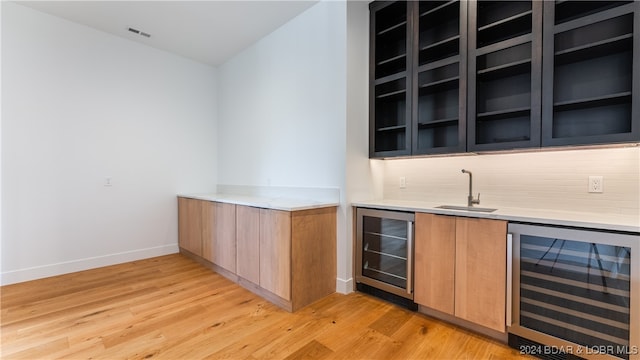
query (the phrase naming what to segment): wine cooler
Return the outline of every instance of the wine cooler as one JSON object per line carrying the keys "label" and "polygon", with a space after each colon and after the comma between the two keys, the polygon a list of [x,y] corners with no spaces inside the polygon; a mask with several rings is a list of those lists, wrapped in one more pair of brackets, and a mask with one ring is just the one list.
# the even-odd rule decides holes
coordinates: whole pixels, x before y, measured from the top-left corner
{"label": "wine cooler", "polygon": [[640,359],[640,263],[638,255],[640,248],[640,237],[635,234],[520,224],[509,224],[509,234],[513,247],[512,270],[512,311],[508,311],[507,321],[510,345],[525,353],[545,358],[583,358]]}
{"label": "wine cooler", "polygon": [[358,290],[368,292],[411,308],[415,308],[413,301],[413,236],[414,213],[400,212],[361,208],[357,208],[356,213],[357,218],[356,223],[356,283]]}

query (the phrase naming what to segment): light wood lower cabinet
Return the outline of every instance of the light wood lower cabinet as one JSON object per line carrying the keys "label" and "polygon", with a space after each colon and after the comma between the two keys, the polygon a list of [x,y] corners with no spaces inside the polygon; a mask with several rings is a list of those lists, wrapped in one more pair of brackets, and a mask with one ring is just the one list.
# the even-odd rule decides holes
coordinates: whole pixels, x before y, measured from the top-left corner
{"label": "light wood lower cabinet", "polygon": [[454,315],[455,305],[455,290],[456,224],[456,217],[444,216],[439,216],[431,214],[415,213],[415,240],[414,251],[415,255],[414,266],[414,302],[442,312],[447,314]]}
{"label": "light wood lower cabinet", "polygon": [[179,247],[184,249],[198,256],[202,256],[203,252],[203,243],[202,239],[203,235],[203,223],[201,214],[202,212],[202,202],[198,200],[183,198],[178,198],[178,211]]}
{"label": "light wood lower cabinet", "polygon": [[[179,244],[182,252],[281,307],[289,311],[294,311],[334,292],[336,284],[336,207],[296,211],[285,211],[256,208],[247,206],[179,198]],[[197,250],[197,240],[193,234],[198,234],[202,246]]]}
{"label": "light wood lower cabinet", "polygon": [[179,246],[195,255],[199,256],[229,271],[235,272],[236,264],[235,205],[187,198],[178,198],[179,238]]}
{"label": "light wood lower cabinet", "polygon": [[336,278],[336,207],[326,208],[290,212],[266,209],[260,209],[260,257],[260,287],[278,297],[270,299],[291,312],[311,303],[325,296],[335,292]]}
{"label": "light wood lower cabinet", "polygon": [[486,327],[502,332],[506,331],[506,285],[507,243],[506,239],[507,229],[507,221],[458,217],[456,221],[456,287],[455,315],[461,318]]}
{"label": "light wood lower cabinet", "polygon": [[215,203],[207,201],[194,200],[200,202],[200,213],[202,233],[202,254],[201,256],[209,261],[213,261],[215,252],[214,244],[215,240],[215,230],[216,208]]}
{"label": "light wood lower cabinet", "polygon": [[259,251],[260,267],[260,286],[266,290],[288,301],[291,300],[291,236],[292,232],[291,221],[291,212],[265,209],[260,209],[260,247]]}
{"label": "light wood lower cabinet", "polygon": [[335,292],[336,288],[337,265],[336,256],[336,246],[337,212],[335,207],[291,212],[291,267],[290,271],[291,277],[291,295],[294,310],[302,307]]}
{"label": "light wood lower cabinet", "polygon": [[424,306],[499,332],[505,332],[506,300],[506,243],[507,221],[498,220],[458,217],[430,214],[416,213],[415,236],[415,289],[414,302]]}
{"label": "light wood lower cabinet", "polygon": [[214,202],[215,212],[213,220],[213,255],[212,259],[213,263],[233,273],[236,272],[236,219],[236,204],[222,203]]}
{"label": "light wood lower cabinet", "polygon": [[238,276],[258,285],[260,284],[260,215],[261,209],[248,206],[236,205],[236,228],[237,250],[236,272]]}

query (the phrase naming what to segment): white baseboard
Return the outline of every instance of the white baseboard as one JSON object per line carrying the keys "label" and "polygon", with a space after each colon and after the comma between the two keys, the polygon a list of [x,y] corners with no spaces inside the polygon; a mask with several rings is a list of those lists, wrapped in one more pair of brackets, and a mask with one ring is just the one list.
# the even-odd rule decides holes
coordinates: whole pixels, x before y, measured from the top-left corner
{"label": "white baseboard", "polygon": [[96,268],[154,257],[178,253],[179,249],[177,244],[165,245],[155,247],[93,257],[52,264],[4,272],[0,274],[0,285],[6,285],[44,278],[64,274]]}
{"label": "white baseboard", "polygon": [[347,294],[353,292],[354,290],[354,283],[353,278],[351,278],[346,280],[338,278],[336,280],[336,292],[343,294]]}

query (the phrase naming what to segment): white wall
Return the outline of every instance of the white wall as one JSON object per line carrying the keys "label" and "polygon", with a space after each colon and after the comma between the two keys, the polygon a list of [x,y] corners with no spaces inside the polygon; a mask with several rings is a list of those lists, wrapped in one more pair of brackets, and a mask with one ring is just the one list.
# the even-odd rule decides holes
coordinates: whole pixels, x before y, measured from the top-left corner
{"label": "white wall", "polygon": [[346,3],[325,1],[317,4],[219,67],[219,103],[218,176],[219,184],[256,186],[338,188],[341,194],[341,205],[338,211],[338,258],[341,265],[338,269],[338,288],[343,288],[350,272],[342,266],[346,260],[344,250],[352,240],[346,233],[345,167],[346,141]]}
{"label": "white wall", "polygon": [[[2,205],[2,168],[1,164],[2,160],[2,112],[3,114],[2,105],[3,101],[2,100],[2,47],[2,27],[0,22],[0,285],[2,285],[2,277],[1,279],[2,267]],[[0,21],[2,20],[2,5],[0,2]]]}
{"label": "white wall", "polygon": [[[481,207],[512,207],[611,214],[618,214],[636,218],[640,217],[640,147],[622,147],[624,148],[581,149],[444,157],[386,160],[384,164],[384,197],[390,199],[431,201],[444,204],[465,205],[468,192],[468,175],[460,173],[463,168],[473,172],[474,196],[481,192]],[[589,175],[604,176],[604,193],[587,193]],[[406,189],[399,189],[400,176],[406,177]]]}
{"label": "white wall", "polygon": [[[382,197],[382,161],[369,161],[368,154],[369,126],[368,100],[369,80],[368,58],[369,46],[369,13],[368,2],[360,1],[349,1],[347,5],[347,116],[346,191],[347,205],[357,201],[365,201]],[[353,233],[354,229],[352,208],[348,206],[347,211],[347,227],[346,231],[348,239],[338,251],[338,273],[344,276],[346,287],[338,290],[342,292],[349,292],[354,288],[353,271]]]}
{"label": "white wall", "polygon": [[[4,284],[158,255],[177,251],[177,213],[175,194],[183,192],[214,191],[216,182],[216,122],[217,116],[216,69],[9,2],[2,2],[2,280]],[[105,177],[113,177],[113,187],[103,187]]]}
{"label": "white wall", "polygon": [[323,187],[341,185],[344,175],[345,129],[345,23],[345,4],[336,2],[321,2],[295,18],[227,62],[219,68],[219,140],[218,144],[219,184]]}

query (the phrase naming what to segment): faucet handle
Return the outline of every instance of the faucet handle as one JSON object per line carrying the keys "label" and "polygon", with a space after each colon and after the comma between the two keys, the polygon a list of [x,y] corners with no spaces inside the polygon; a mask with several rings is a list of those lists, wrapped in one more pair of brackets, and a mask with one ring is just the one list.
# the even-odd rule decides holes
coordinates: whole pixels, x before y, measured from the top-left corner
{"label": "faucet handle", "polygon": [[472,202],[474,204],[480,204],[480,193],[478,193],[477,199],[473,199]]}

